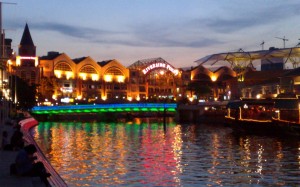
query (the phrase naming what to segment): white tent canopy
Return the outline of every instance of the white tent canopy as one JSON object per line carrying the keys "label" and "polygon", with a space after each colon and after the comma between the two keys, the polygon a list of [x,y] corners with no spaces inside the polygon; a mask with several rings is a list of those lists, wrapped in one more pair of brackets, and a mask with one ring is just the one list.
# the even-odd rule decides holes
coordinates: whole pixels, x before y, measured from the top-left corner
{"label": "white tent canopy", "polygon": [[290,48],[276,49],[270,48],[270,50],[264,50],[247,52],[240,50],[237,52],[232,52],[215,54],[209,55],[195,61],[199,65],[210,65],[212,66],[217,64],[218,63],[222,62],[226,62],[230,63],[231,67],[240,66],[246,67],[251,66],[253,66],[253,61],[258,60],[266,59],[271,63],[272,63],[272,59],[279,58],[280,58],[284,59],[284,63],[291,62],[295,68],[300,62],[298,58],[300,57],[300,47],[293,47],[295,48]]}

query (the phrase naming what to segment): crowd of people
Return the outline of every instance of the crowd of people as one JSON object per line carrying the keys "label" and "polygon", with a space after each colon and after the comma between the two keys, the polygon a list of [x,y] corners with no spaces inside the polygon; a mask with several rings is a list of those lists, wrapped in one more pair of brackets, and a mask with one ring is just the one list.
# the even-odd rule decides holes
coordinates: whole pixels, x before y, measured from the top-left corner
{"label": "crowd of people", "polygon": [[39,161],[37,161],[37,155],[36,157],[37,150],[36,146],[33,144],[26,144],[26,143],[23,138],[23,134],[21,130],[21,126],[17,123],[15,124],[10,124],[8,125],[13,125],[13,132],[11,136],[9,138],[9,134],[7,130],[3,130],[2,135],[2,140],[1,149],[4,151],[16,151],[18,152],[15,159],[15,162],[10,165],[10,175],[22,176],[31,177],[40,177],[41,181],[45,184],[46,187],[49,187],[50,185],[47,178],[51,176],[51,174],[47,172],[45,168],[43,163]]}

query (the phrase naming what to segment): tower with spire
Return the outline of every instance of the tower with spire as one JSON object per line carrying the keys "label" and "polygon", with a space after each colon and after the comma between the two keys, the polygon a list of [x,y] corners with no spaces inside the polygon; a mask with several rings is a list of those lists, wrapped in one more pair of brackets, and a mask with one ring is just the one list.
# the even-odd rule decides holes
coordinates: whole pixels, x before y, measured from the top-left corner
{"label": "tower with spire", "polygon": [[18,54],[25,57],[25,56],[29,57],[36,56],[36,47],[33,42],[29,29],[28,24],[26,23],[23,34],[21,40],[18,50]]}
{"label": "tower with spire", "polygon": [[18,56],[16,56],[16,63],[15,61],[16,69],[16,73],[19,77],[27,82],[31,85],[36,84],[39,82],[39,75],[38,58],[36,55],[36,47],[33,42],[28,25],[27,23],[26,23],[20,43],[19,47],[18,48]]}

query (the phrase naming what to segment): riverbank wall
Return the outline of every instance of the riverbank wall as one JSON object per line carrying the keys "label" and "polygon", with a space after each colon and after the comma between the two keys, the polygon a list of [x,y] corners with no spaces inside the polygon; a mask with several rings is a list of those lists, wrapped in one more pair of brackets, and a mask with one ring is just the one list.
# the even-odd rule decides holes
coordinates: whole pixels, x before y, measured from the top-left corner
{"label": "riverbank wall", "polygon": [[34,144],[37,148],[37,152],[36,154],[38,158],[38,161],[42,162],[47,170],[51,175],[48,179],[51,185],[53,186],[66,187],[68,186],[65,182],[52,166],[38,146],[33,137],[31,133],[31,129],[36,126],[38,125],[38,121],[34,118],[33,117],[29,117],[27,118],[22,120],[18,123],[21,125],[21,129],[23,133],[23,137],[27,144]]}

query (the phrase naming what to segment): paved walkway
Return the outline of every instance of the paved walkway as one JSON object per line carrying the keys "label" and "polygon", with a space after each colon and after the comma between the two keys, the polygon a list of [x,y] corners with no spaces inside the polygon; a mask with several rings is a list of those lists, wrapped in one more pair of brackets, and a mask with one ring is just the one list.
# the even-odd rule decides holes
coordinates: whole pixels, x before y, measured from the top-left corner
{"label": "paved walkway", "polygon": [[[43,187],[45,186],[41,181],[39,177],[26,177],[10,176],[9,169],[10,171],[10,164],[14,162],[15,159],[18,152],[16,151],[6,151],[0,150],[0,186],[3,187]],[[3,140],[2,139],[2,133],[4,130],[8,132],[9,136],[9,141],[13,131],[13,130],[12,126],[0,124],[0,140]]]}

